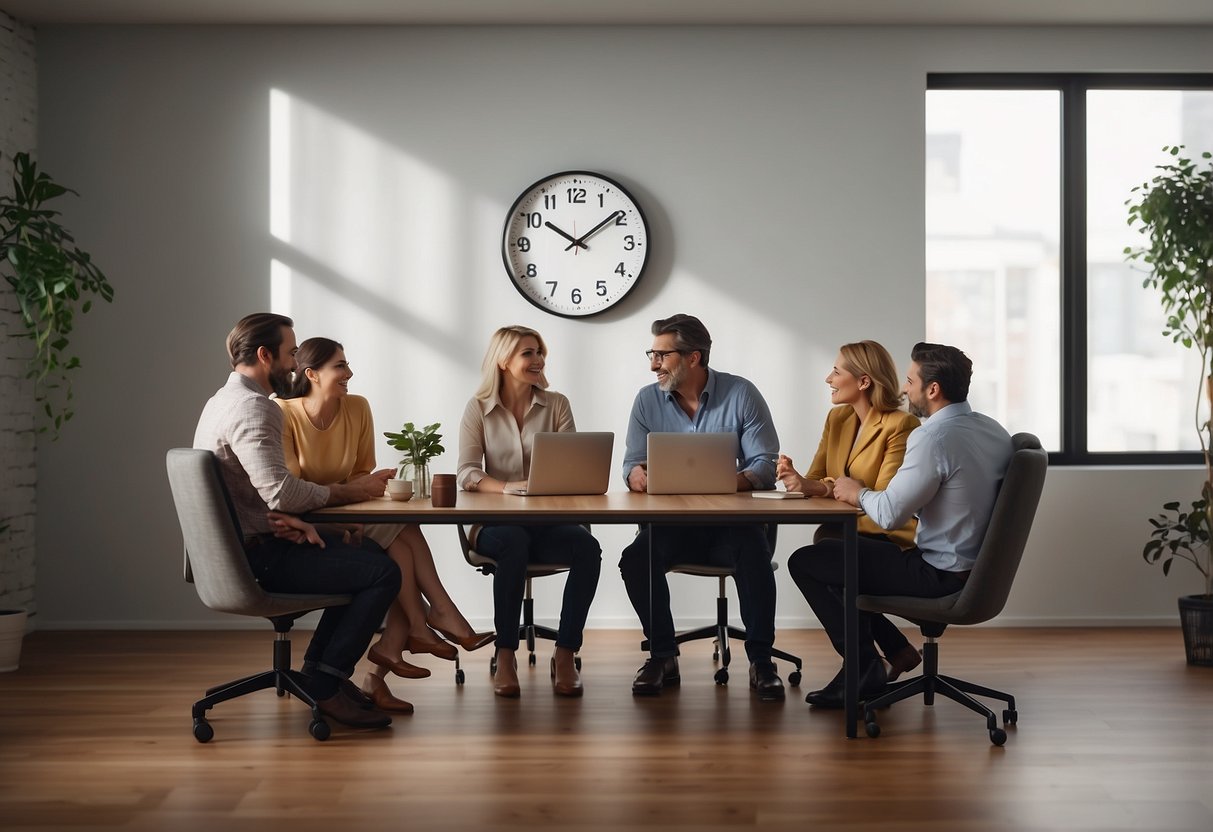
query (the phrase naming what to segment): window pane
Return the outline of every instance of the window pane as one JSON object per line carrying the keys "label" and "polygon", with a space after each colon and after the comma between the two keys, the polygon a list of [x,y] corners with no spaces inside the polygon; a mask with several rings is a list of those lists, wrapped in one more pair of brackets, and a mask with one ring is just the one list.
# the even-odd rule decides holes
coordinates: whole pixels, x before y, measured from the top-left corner
{"label": "window pane", "polygon": [[[1196,407],[1201,384],[1199,355],[1161,335],[1165,319],[1157,291],[1143,288],[1144,264],[1124,262],[1123,248],[1143,246],[1148,240],[1126,221],[1131,188],[1152,179],[1155,166],[1170,159],[1160,148],[1181,142],[1198,157],[1200,151],[1213,149],[1213,92],[1166,90],[1125,91],[1093,90],[1087,94],[1088,352],[1088,449],[1095,452],[1199,450]],[[1201,421],[1209,418],[1202,408]]]}
{"label": "window pane", "polygon": [[1011,431],[1035,432],[1048,450],[1060,449],[1060,91],[930,90],[926,98],[926,332],[929,341],[956,345],[975,362],[970,400],[975,408],[995,418]]}

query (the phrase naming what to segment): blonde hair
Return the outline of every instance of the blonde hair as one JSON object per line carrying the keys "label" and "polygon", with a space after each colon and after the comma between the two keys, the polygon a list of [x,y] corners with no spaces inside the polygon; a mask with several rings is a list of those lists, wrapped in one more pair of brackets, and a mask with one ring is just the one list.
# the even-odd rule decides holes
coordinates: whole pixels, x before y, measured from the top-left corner
{"label": "blonde hair", "polygon": [[[482,400],[490,400],[499,397],[504,366],[513,356],[523,338],[530,336],[536,338],[540,354],[546,358],[548,352],[545,341],[536,330],[520,325],[512,325],[499,328],[491,338],[482,363],[482,377],[474,398]],[[538,387],[545,389],[549,386],[545,375],[541,374]]]}
{"label": "blonde hair", "polygon": [[845,369],[857,378],[867,375],[873,384],[868,392],[872,408],[882,412],[894,411],[900,408],[904,395],[900,388],[896,366],[889,352],[880,344],[870,339],[855,343],[845,344],[839,349]]}

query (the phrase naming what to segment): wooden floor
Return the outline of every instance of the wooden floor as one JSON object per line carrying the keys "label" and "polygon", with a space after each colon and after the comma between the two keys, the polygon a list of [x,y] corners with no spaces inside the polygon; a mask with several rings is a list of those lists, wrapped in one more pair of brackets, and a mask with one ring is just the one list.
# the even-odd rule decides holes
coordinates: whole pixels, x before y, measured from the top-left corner
{"label": "wooden floor", "polygon": [[[342,732],[321,744],[307,735],[308,711],[296,701],[263,692],[212,710],[215,738],[204,746],[191,736],[190,706],[207,686],[269,666],[272,633],[263,632],[111,633],[35,633],[26,640],[20,671],[0,675],[0,829],[265,830],[441,829],[488,830],[566,829],[615,830],[964,830],[1213,830],[1213,669],[1186,667],[1177,629],[958,629],[941,640],[943,671],[1014,692],[1021,717],[1004,748],[992,747],[981,719],[951,702],[903,702],[882,713],[882,737],[845,740],[839,713],[812,711],[802,694],[828,679],[838,666],[820,631],[780,631],[779,644],[806,657],[805,681],[782,704],[758,703],[747,689],[740,648],[731,685],[717,687],[706,642],[683,650],[683,687],[652,699],[633,699],[629,681],[640,660],[635,632],[591,631],[584,652],[585,699],[560,701],[551,695],[544,645],[538,668],[523,672],[523,698],[498,701],[490,691],[486,651],[466,656],[467,684],[456,689],[451,665],[433,659],[431,679],[393,682],[394,691],[417,704],[417,713],[378,733]],[[297,657],[307,634],[296,634]]]}

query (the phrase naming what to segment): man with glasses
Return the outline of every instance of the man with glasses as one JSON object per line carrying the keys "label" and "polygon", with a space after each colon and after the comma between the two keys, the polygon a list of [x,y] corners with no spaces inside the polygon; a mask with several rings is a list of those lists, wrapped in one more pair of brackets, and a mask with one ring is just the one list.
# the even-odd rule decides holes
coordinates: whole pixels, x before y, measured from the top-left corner
{"label": "man with glasses", "polygon": [[[635,677],[632,688],[634,695],[652,695],[680,682],[667,572],[675,562],[732,567],[747,635],[745,646],[750,665],[750,686],[763,701],[783,700],[785,691],[772,660],[776,591],[769,546],[763,525],[645,527],[622,553],[620,570],[631,601],[650,644],[650,657]],[[622,472],[631,491],[647,492],[647,437],[650,432],[736,432],[739,442],[737,490],[773,489],[779,445],[769,408],[756,387],[746,379],[708,368],[711,339],[706,327],[694,316],[680,314],[652,323],[653,347],[645,353],[658,380],[637,393],[630,417]]]}

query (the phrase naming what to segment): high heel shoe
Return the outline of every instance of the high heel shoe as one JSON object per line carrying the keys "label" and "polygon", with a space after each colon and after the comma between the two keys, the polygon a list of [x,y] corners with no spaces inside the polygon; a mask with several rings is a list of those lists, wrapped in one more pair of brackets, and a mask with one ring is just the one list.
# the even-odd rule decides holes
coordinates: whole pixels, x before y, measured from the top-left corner
{"label": "high heel shoe", "polygon": [[373,674],[368,674],[362,690],[370,699],[373,704],[380,710],[393,713],[410,714],[414,712],[414,706],[410,703],[394,696],[385,681],[380,677]]}
{"label": "high heel shoe", "polygon": [[554,693],[559,696],[572,697],[582,697],[584,690],[579,675],[572,683],[563,683],[557,680],[555,657],[553,656],[550,661],[550,670]]}
{"label": "high heel shoe", "polygon": [[458,650],[453,644],[437,639],[429,642],[410,636],[406,643],[406,649],[413,654],[427,653],[449,661],[455,660],[458,655]]}
{"label": "high heel shoe", "polygon": [[403,678],[416,679],[429,677],[432,673],[429,669],[410,664],[401,658],[393,659],[382,655],[376,652],[376,648],[372,647],[367,654],[367,659],[378,666],[386,668],[394,674]]}
{"label": "high heel shoe", "polygon": [[884,657],[889,664],[888,677],[887,682],[893,682],[901,675],[917,667],[922,661],[922,652],[911,645],[907,645],[891,656]]}
{"label": "high heel shoe", "polygon": [[507,682],[501,681],[501,670],[504,665],[503,663],[498,663],[497,668],[497,672],[494,676],[493,691],[496,696],[504,698],[520,698],[520,685],[516,677],[517,665],[516,660],[512,663],[515,674],[514,681]]}
{"label": "high heel shoe", "polygon": [[446,630],[427,621],[428,626],[435,630],[444,638],[470,652],[477,650],[492,643],[495,639],[495,632],[477,633],[473,631],[470,635],[463,637],[458,637]]}

